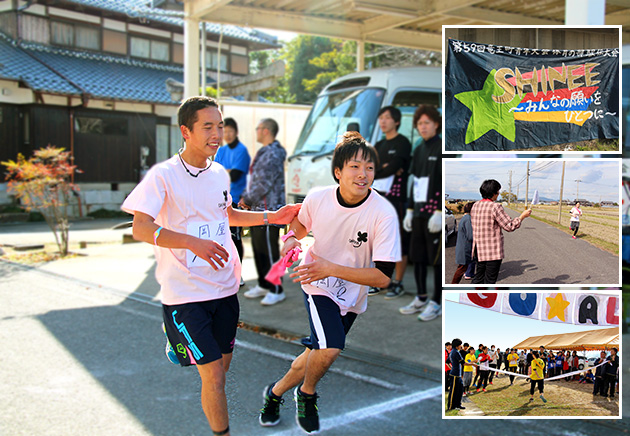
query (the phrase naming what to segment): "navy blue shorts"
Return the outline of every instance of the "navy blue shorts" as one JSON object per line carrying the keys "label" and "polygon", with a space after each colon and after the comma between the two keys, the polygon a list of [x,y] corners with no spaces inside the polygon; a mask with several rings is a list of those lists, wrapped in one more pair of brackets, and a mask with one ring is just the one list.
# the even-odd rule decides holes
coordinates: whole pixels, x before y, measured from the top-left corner
{"label": "navy blue shorts", "polygon": [[310,295],[303,292],[311,330],[311,334],[310,338],[305,338],[302,342],[305,346],[311,349],[324,349],[329,348],[344,349],[346,336],[355,320],[357,316],[357,313],[350,312],[342,316],[338,305],[331,299],[325,296],[317,295]]}
{"label": "navy blue shorts", "polygon": [[223,354],[228,354],[232,353],[234,346],[239,315],[239,303],[236,294],[222,299],[168,306],[163,304],[163,317],[167,335],[181,365],[185,366],[208,363],[221,359]]}

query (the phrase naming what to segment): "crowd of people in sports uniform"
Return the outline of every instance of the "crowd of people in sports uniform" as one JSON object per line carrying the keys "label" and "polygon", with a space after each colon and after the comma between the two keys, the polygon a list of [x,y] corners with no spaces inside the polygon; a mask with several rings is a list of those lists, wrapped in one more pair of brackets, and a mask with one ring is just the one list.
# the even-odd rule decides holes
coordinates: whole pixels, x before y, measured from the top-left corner
{"label": "crowd of people in sports uniform", "polygon": [[476,349],[468,343],[463,343],[459,338],[452,341],[445,343],[444,354],[445,390],[449,394],[447,409],[466,409],[461,403],[462,398],[478,393],[486,393],[495,378],[508,377],[512,386],[517,376],[496,372],[492,369],[501,370],[528,376],[526,380],[530,382],[530,401],[533,400],[534,391],[537,386],[542,401],[546,403],[544,393],[544,379],[569,374],[563,380],[569,382],[574,381],[578,383],[593,383],[593,396],[599,395],[603,397],[614,398],[619,391],[619,358],[617,348],[611,348],[609,353],[601,350],[600,355],[592,364],[593,369],[583,371],[585,364],[580,362],[580,357],[575,350],[547,350],[543,345],[537,350],[527,350],[507,349],[503,351],[493,345],[489,347],[480,344]]}

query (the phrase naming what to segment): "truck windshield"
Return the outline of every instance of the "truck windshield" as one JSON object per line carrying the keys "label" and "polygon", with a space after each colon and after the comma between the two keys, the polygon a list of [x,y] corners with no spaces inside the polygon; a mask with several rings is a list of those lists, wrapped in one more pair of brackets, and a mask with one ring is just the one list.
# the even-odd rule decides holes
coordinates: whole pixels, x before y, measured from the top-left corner
{"label": "truck windshield", "polygon": [[[340,136],[348,130],[349,124],[354,123],[358,124],[361,135],[369,141],[373,132],[377,118],[377,114],[385,93],[382,89],[369,89],[344,90],[319,96],[314,105],[305,123],[295,148],[294,154],[308,154],[332,152]],[[355,125],[351,130],[357,130]]]}

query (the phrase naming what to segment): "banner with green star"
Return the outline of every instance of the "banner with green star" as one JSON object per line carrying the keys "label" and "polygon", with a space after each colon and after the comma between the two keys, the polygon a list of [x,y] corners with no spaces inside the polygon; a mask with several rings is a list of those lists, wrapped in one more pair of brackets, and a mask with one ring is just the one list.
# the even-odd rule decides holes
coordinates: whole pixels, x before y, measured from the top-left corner
{"label": "banner with green star", "polygon": [[560,50],[511,47],[479,44],[450,39],[448,43],[448,55],[445,70],[445,93],[444,110],[446,151],[501,151],[523,149],[602,138],[614,139],[619,137],[619,80],[619,49]]}

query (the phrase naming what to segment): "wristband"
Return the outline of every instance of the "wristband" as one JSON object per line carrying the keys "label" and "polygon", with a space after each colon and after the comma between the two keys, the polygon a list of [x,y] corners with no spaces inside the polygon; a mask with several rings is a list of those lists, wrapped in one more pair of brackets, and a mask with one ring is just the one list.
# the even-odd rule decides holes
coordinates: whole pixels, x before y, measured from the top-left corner
{"label": "wristband", "polygon": [[283,243],[288,239],[291,237],[293,237],[297,239],[293,230],[291,230],[285,235],[281,236],[281,239]]}
{"label": "wristband", "polygon": [[157,246],[157,238],[159,237],[160,233],[163,228],[161,225],[154,233],[153,235],[154,239],[154,245]]}
{"label": "wristband", "polygon": [[263,221],[264,225],[269,225],[268,215],[268,211],[266,209],[263,213]]}

